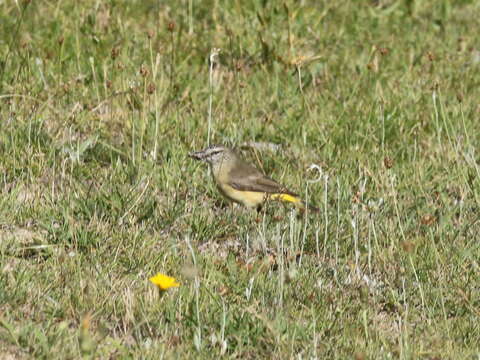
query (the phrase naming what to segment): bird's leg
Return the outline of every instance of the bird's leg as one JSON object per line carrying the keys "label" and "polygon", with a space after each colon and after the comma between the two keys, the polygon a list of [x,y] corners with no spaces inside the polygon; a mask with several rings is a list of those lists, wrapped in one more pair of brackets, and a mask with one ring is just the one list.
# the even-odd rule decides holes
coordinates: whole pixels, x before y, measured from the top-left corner
{"label": "bird's leg", "polygon": [[255,215],[257,215],[255,219],[255,222],[259,223],[263,220],[261,218],[261,213],[263,208],[263,204],[262,203],[260,204],[256,207],[257,214]]}

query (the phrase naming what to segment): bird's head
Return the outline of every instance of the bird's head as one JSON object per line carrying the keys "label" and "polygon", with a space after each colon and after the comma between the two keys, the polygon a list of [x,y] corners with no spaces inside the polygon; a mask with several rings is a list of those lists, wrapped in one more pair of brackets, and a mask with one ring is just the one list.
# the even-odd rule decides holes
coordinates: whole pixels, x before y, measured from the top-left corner
{"label": "bird's head", "polygon": [[194,159],[206,162],[212,165],[215,165],[221,162],[226,158],[235,156],[234,151],[222,145],[213,145],[203,150],[190,153],[189,156]]}

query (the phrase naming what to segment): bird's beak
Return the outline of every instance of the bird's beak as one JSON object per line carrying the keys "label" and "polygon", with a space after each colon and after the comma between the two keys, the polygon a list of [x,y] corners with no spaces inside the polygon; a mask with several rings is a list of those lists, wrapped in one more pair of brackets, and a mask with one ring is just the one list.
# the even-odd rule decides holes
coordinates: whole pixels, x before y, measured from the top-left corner
{"label": "bird's beak", "polygon": [[189,157],[195,159],[195,160],[199,160],[203,161],[204,160],[205,152],[201,151],[196,151],[198,152],[193,152],[188,154]]}

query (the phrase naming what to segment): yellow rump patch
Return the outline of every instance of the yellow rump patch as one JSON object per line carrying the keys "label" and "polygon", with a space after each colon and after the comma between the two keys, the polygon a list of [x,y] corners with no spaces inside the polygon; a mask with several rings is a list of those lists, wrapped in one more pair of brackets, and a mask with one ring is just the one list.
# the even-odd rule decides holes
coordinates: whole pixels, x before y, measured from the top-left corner
{"label": "yellow rump patch", "polygon": [[269,197],[274,200],[278,200],[295,203],[301,202],[301,200],[297,197],[287,194],[273,194]]}

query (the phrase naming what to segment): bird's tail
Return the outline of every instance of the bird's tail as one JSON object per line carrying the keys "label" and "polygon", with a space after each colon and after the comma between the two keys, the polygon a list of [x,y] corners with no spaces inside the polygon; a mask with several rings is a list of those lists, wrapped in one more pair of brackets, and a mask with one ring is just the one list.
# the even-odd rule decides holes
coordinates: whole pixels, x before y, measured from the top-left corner
{"label": "bird's tail", "polygon": [[304,210],[308,209],[308,211],[318,212],[320,210],[319,209],[312,205],[308,204],[308,208],[306,204],[306,203],[296,196],[291,194],[281,193],[277,193],[279,194],[274,194],[270,195],[270,198],[274,200],[278,200],[291,203],[302,210]]}

